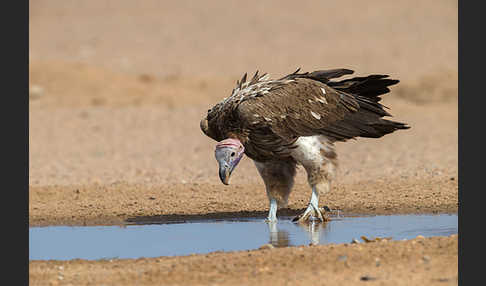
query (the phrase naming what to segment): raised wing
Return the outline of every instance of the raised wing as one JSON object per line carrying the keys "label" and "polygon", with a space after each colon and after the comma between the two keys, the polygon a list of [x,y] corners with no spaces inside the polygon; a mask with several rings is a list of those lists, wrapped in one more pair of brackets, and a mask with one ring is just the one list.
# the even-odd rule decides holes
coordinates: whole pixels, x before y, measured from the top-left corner
{"label": "raised wing", "polygon": [[257,129],[266,126],[279,136],[290,141],[300,136],[308,136],[312,135],[323,134],[326,130],[331,131],[334,123],[341,121],[346,117],[353,113],[357,112],[360,106],[353,96],[334,89],[321,82],[305,78],[296,78],[273,89],[267,94],[260,97],[250,98],[242,102],[237,109],[242,122],[249,124],[248,129]]}
{"label": "raised wing", "polygon": [[330,81],[334,78],[354,72],[346,69],[335,69],[303,73],[295,72],[277,80],[270,80],[265,74],[260,76],[257,72],[249,82],[245,74],[230,95],[208,111],[207,116],[201,120],[201,128],[204,133],[215,140],[220,141],[230,136],[238,138],[245,146],[249,157],[262,159],[284,154],[299,136],[326,135],[332,140],[344,141],[356,137],[380,137],[395,130],[409,128],[405,124],[391,121],[381,118],[389,115],[378,102],[379,96],[389,91],[387,86],[397,83],[397,80],[387,79],[387,75],[372,75],[365,77],[356,77],[339,81]]}
{"label": "raised wing", "polygon": [[321,134],[335,140],[342,141],[360,136],[365,137],[380,137],[396,130],[409,128],[404,124],[383,119],[381,117],[390,115],[379,102],[379,96],[389,91],[387,86],[397,83],[397,80],[386,79],[387,75],[373,75],[366,77],[358,77],[337,82],[328,81],[329,74],[337,76],[350,73],[346,70],[341,70],[321,71],[303,74],[297,77],[295,73],[285,77],[286,83],[272,89],[265,96],[248,99],[241,103],[238,108],[239,114],[244,121],[256,128],[266,126],[279,136],[286,140],[292,140],[300,136],[307,136]]}

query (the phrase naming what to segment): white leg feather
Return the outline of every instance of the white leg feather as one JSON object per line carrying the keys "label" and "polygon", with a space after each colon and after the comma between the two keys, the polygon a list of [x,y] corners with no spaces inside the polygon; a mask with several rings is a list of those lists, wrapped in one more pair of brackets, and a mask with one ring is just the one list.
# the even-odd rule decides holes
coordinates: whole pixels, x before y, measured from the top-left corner
{"label": "white leg feather", "polygon": [[309,204],[303,214],[293,219],[302,222],[306,222],[309,220],[316,220],[325,221],[319,208],[319,194],[326,194],[330,189],[330,182],[334,176],[335,167],[337,163],[336,155],[334,149],[333,143],[324,136],[310,136],[306,137],[301,137],[295,142],[296,147],[293,151],[292,155],[295,160],[304,166],[308,176],[308,182],[312,189],[312,193]]}

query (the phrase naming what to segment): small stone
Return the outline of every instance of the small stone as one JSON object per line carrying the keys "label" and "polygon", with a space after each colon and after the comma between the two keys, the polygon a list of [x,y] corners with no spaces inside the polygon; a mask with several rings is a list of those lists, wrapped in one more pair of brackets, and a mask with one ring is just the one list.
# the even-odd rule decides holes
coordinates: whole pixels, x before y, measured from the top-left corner
{"label": "small stone", "polygon": [[379,258],[375,258],[375,264],[378,268],[381,264],[381,262]]}
{"label": "small stone", "polygon": [[369,243],[369,242],[373,242],[375,240],[372,240],[363,235],[362,237],[361,235],[361,238],[364,242]]}
{"label": "small stone", "polygon": [[421,258],[425,261],[423,262],[429,262],[431,259],[428,255],[425,255]]}
{"label": "small stone", "polygon": [[261,246],[260,245],[259,249],[271,249],[276,248],[271,244],[265,244]]}
{"label": "small stone", "polygon": [[352,244],[356,244],[360,243],[357,239],[353,238],[351,242]]}
{"label": "small stone", "polygon": [[375,280],[378,278],[366,275],[359,278],[361,279],[359,280],[364,281],[370,281]]}
{"label": "small stone", "polygon": [[40,86],[36,85],[32,85],[29,89],[29,99],[36,99],[42,97],[44,94],[44,89]]}
{"label": "small stone", "polygon": [[152,82],[154,79],[154,77],[148,74],[141,74],[140,76],[139,74],[139,79],[141,82],[148,83]]}

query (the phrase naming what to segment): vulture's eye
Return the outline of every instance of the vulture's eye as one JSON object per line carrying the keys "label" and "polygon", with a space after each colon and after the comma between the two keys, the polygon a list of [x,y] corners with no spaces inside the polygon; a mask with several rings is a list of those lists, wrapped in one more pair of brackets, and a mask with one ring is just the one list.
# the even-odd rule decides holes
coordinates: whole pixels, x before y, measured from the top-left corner
{"label": "vulture's eye", "polygon": [[232,152],[231,155],[231,157],[234,157],[235,156],[235,152]]}

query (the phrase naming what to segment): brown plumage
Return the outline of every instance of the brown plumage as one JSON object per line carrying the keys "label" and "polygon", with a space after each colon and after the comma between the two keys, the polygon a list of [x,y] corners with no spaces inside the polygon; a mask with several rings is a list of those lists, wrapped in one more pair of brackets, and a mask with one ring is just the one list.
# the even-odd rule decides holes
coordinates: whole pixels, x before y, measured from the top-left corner
{"label": "brown plumage", "polygon": [[[292,186],[295,171],[288,171],[286,186],[277,191],[273,191],[271,173],[277,178],[283,169],[295,169],[295,164],[302,164],[306,169],[313,192],[322,181],[329,182],[332,178],[337,161],[333,143],[359,137],[379,138],[396,130],[409,128],[406,124],[382,118],[390,115],[379,102],[380,96],[390,91],[388,87],[400,81],[389,79],[387,75],[371,75],[363,77],[356,77],[338,81],[331,80],[354,72],[347,69],[334,69],[302,73],[296,72],[275,80],[269,79],[268,75],[259,75],[258,71],[248,82],[245,74],[230,96],[214,106],[201,121],[201,129],[208,136],[219,142],[230,137],[237,140],[244,146],[244,153],[256,162],[257,167],[265,182],[270,200],[275,199],[280,206],[285,204]],[[321,155],[317,155],[312,146],[317,147]]]}

